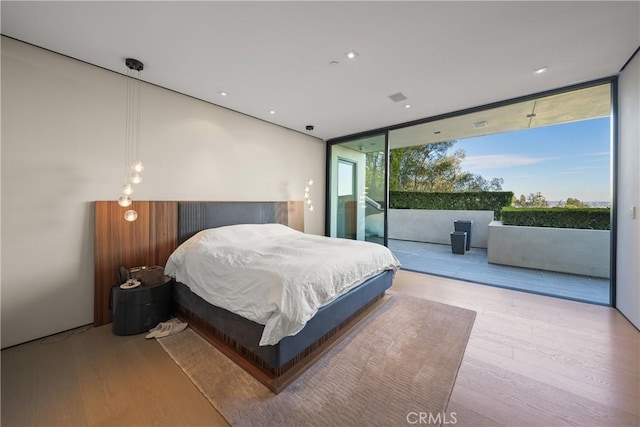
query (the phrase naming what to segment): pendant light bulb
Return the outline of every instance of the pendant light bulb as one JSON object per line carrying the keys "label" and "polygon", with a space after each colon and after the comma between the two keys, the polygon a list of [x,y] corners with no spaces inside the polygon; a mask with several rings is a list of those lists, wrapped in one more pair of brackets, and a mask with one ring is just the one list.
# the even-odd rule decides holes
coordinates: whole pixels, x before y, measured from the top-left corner
{"label": "pendant light bulb", "polygon": [[122,193],[126,196],[130,196],[134,191],[133,187],[130,183],[126,183],[128,184],[123,185],[122,189]]}
{"label": "pendant light bulb", "polygon": [[131,205],[132,204],[132,200],[130,199],[128,195],[122,195],[118,200],[118,204],[122,207],[127,207]]}
{"label": "pendant light bulb", "polygon": [[129,210],[125,212],[124,217],[126,221],[132,222],[136,220],[138,216],[138,213],[134,210]]}
{"label": "pendant light bulb", "polygon": [[140,161],[138,161],[133,164],[132,169],[134,172],[139,174],[144,171],[144,167],[142,162]]}
{"label": "pendant light bulb", "polygon": [[314,209],[313,204],[312,206],[311,194],[310,196],[311,187],[313,184],[313,180],[309,178],[306,182],[306,185],[304,189],[304,205],[310,210],[308,211],[313,211]]}
{"label": "pendant light bulb", "polygon": [[130,177],[130,179],[131,183],[135,184],[139,184],[143,179],[141,174],[136,172],[133,172]]}

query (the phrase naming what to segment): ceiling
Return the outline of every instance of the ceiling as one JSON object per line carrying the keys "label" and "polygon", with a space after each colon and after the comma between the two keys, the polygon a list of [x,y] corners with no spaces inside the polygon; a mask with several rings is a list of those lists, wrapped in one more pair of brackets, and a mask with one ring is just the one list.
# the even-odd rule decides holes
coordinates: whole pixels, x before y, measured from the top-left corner
{"label": "ceiling", "polygon": [[[379,1],[330,2],[326,1],[247,2],[198,1],[194,2],[110,1],[105,2],[1,1],[1,33],[5,35],[126,75],[125,58],[132,57],[145,63],[142,80],[325,140],[616,75],[640,44],[640,1],[533,2]],[[408,99],[396,103],[388,96],[401,93]],[[344,55],[353,49],[360,55],[351,60]],[[546,73],[533,74],[539,67],[549,67]],[[313,124],[314,131],[304,129]]]}
{"label": "ceiling", "polygon": [[489,109],[474,112],[394,130],[390,134],[390,148],[397,148],[421,144],[442,142],[515,131],[609,116],[611,111],[611,89],[609,84],[604,84],[573,91],[546,96]]}
{"label": "ceiling", "polygon": [[[497,107],[413,125],[392,130],[389,134],[389,143],[391,149],[425,144],[429,144],[515,131],[610,116],[611,109],[611,91],[610,84],[606,83],[580,89],[531,99]],[[341,146],[365,153],[385,150],[385,142],[384,133],[341,142]]]}

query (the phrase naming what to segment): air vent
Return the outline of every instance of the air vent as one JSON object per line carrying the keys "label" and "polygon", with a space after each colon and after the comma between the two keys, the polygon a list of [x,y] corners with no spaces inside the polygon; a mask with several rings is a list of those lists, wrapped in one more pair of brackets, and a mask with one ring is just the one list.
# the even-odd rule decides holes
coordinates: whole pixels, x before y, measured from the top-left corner
{"label": "air vent", "polygon": [[485,121],[479,121],[481,122],[477,122],[473,123],[473,127],[477,129],[481,128],[485,128],[488,127],[488,123]]}
{"label": "air vent", "polygon": [[407,97],[400,92],[397,93],[389,96],[389,97],[391,100],[397,103],[403,101],[407,99]]}

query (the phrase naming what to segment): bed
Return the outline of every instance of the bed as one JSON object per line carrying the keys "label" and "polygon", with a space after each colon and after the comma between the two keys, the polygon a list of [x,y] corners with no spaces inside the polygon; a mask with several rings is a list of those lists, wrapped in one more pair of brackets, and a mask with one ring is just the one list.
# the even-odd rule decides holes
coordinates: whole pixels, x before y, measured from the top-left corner
{"label": "bed", "polygon": [[[242,214],[196,203],[179,203],[180,245],[168,259],[165,272],[175,277],[174,298],[176,313],[273,391],[278,393],[339,337],[341,332],[379,300],[390,286],[399,264],[387,248],[369,243],[307,235],[275,223],[272,215],[257,211],[253,214],[242,209]],[[283,288],[279,285],[284,279],[290,287],[283,290],[288,295],[296,291],[298,282],[319,281],[328,278],[317,272],[318,260],[301,262],[299,258],[305,253],[322,253],[322,263],[334,273],[343,262],[346,254],[351,254],[359,268],[351,268],[331,277],[334,285],[331,289],[322,288],[322,296],[314,295],[312,304],[295,322],[291,322],[291,313],[282,316],[282,307],[272,310],[274,304],[280,300],[289,302],[286,306],[307,304],[294,299],[282,298]],[[241,274],[243,294],[255,295],[249,302],[237,303],[234,297],[239,285],[229,280],[237,268],[245,268]],[[220,294],[207,295],[207,281],[222,284]],[[287,323],[284,331],[273,332],[273,325]],[[262,282],[276,284],[277,289],[264,287]],[[252,311],[261,301],[265,302],[256,314]],[[190,224],[195,216],[201,218],[196,226]],[[297,309],[292,316],[300,316]],[[199,209],[201,215],[193,215]],[[240,245],[231,245],[236,240]],[[329,256],[334,251],[335,259]],[[208,214],[201,214],[209,208]],[[294,273],[285,275],[291,269]]]}
{"label": "bed", "polygon": [[[369,274],[365,279],[357,281],[342,289],[339,295],[331,295],[328,300],[311,309],[314,314],[298,332],[261,346],[265,325],[212,304],[192,289],[193,284],[179,275],[173,289],[175,314],[189,323],[192,328],[270,389],[277,393],[283,389],[378,305],[392,283],[396,267],[392,266]],[[133,252],[142,254],[136,261],[120,262],[125,265],[145,264],[154,265],[151,261],[143,261],[145,256],[158,260],[157,264],[161,264],[184,243],[204,230],[219,229],[240,224],[283,224],[302,231],[303,205],[298,202],[148,202],[148,223],[144,222],[147,215],[141,215],[132,230],[129,224],[122,224],[117,206],[110,202],[96,202],[96,320],[94,324],[109,322],[104,299],[107,280],[101,272],[109,262],[115,264],[119,257],[110,252],[122,250],[122,244],[111,249],[105,248],[105,234],[109,241],[126,240],[133,236],[146,242]],[[176,274],[167,262],[167,272]],[[103,221],[111,221],[112,225],[105,227]],[[117,238],[114,234],[126,234]]]}

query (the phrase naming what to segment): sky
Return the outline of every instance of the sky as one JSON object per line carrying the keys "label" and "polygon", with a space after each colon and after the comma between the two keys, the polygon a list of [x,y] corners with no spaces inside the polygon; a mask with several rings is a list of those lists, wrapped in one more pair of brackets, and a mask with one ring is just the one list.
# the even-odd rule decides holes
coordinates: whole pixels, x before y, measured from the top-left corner
{"label": "sky", "polygon": [[488,180],[495,177],[504,178],[503,191],[512,191],[517,196],[540,192],[544,195],[547,201],[564,201],[571,196],[584,202],[611,201],[610,154],[610,117],[604,117],[558,125],[535,128],[500,134],[458,140],[453,149],[465,149],[466,157],[462,164],[463,169],[482,176]]}

